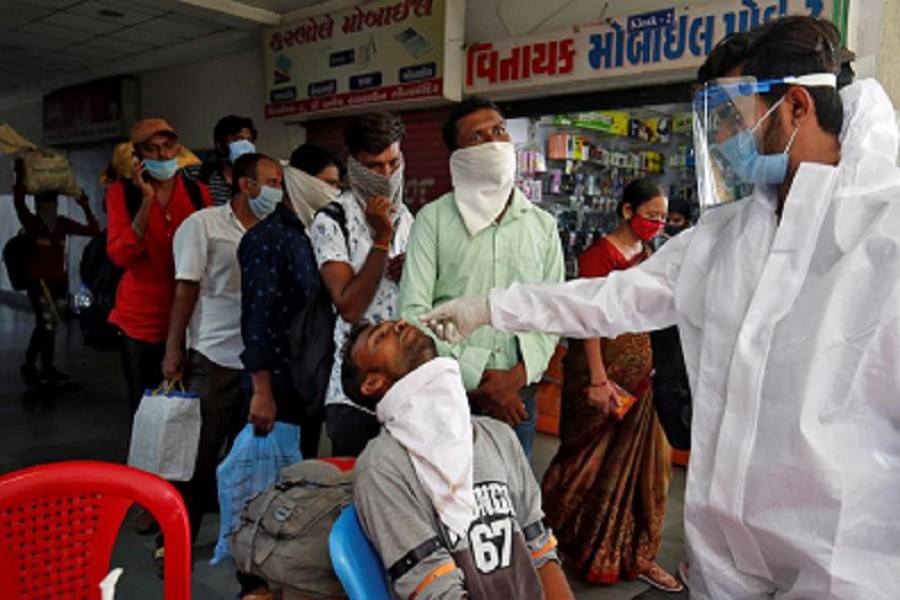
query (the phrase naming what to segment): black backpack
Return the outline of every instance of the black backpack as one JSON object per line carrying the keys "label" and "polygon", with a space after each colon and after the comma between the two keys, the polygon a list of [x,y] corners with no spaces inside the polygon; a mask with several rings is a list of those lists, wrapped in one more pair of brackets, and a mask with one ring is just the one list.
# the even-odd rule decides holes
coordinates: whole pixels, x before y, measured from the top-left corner
{"label": "black backpack", "polygon": [[106,228],[85,246],[79,266],[79,271],[82,283],[90,292],[92,296],[91,303],[79,312],[79,323],[84,345],[103,351],[108,351],[117,349],[117,328],[108,321],[108,317],[115,303],[117,287],[123,272],[111,262],[106,252],[107,238]]}
{"label": "black backpack", "polygon": [[[91,304],[79,312],[79,322],[84,345],[103,351],[115,350],[118,346],[116,327],[108,322],[108,317],[115,304],[117,288],[123,272],[109,258],[107,252],[107,230],[103,230],[100,234],[91,240],[84,249],[79,266],[79,273],[83,284],[88,288],[93,298]],[[141,191],[129,180],[123,180],[126,208],[132,220],[139,210],[142,202]],[[203,208],[203,200],[198,183],[187,177],[182,178],[191,201],[197,211]]]}
{"label": "black backpack", "polygon": [[[335,354],[334,331],[337,314],[329,293],[324,283],[320,280],[318,290],[306,305],[294,317],[291,324],[289,336],[291,359],[291,375],[294,386],[301,399],[307,416],[317,415],[323,410]],[[335,201],[318,210],[337,222],[346,240],[348,235],[346,227],[346,217],[343,206]]]}
{"label": "black backpack", "polygon": [[31,260],[33,244],[33,239],[21,229],[18,234],[8,240],[3,248],[3,260],[5,264],[10,282],[14,290],[23,290],[27,289],[29,281],[28,276],[28,270]]}

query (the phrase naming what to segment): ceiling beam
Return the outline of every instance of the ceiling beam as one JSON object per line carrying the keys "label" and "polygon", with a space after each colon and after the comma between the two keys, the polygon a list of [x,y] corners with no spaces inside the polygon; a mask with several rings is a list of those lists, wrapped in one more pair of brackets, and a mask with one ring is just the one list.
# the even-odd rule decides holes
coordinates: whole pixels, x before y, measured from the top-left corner
{"label": "ceiling beam", "polygon": [[234,0],[180,0],[181,3],[187,4],[221,13],[269,26],[279,25],[282,21],[282,16],[278,13],[248,5]]}

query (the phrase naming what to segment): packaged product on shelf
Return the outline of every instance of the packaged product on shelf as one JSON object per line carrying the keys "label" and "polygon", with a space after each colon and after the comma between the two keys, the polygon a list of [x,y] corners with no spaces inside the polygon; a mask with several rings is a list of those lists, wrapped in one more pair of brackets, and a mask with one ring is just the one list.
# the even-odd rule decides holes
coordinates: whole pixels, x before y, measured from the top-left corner
{"label": "packaged product on shelf", "polygon": [[674,133],[689,134],[692,132],[692,112],[681,112],[673,115],[672,122],[672,130]]}

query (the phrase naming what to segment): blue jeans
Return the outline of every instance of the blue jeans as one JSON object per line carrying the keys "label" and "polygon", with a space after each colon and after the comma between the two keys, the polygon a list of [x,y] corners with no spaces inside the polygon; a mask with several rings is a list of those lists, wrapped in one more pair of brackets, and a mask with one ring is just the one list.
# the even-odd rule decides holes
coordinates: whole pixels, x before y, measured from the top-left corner
{"label": "blue jeans", "polygon": [[537,419],[536,402],[536,385],[531,385],[520,390],[519,394],[522,399],[526,409],[527,415],[526,420],[513,427],[514,431],[522,446],[524,452],[530,463],[532,457],[534,442],[536,435],[536,423]]}
{"label": "blue jeans", "polygon": [[[536,420],[537,422],[536,399],[537,385],[533,384],[522,388],[518,393],[523,402],[526,410],[527,416],[525,420],[512,427],[522,447],[527,459],[530,461],[532,457],[533,447],[536,434]],[[485,415],[487,414],[474,404],[471,405],[473,414],[480,415]]]}

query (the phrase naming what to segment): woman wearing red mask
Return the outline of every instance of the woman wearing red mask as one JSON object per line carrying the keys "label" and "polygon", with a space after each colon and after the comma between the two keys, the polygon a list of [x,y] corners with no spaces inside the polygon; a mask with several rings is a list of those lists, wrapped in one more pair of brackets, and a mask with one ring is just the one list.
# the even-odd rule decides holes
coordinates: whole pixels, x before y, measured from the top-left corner
{"label": "woman wearing red mask", "polygon": [[[639,578],[664,591],[681,591],[682,585],[655,562],[661,542],[669,478],[669,447],[657,419],[652,399],[652,356],[648,334],[626,334],[613,339],[570,340],[565,360],[560,433],[561,445],[541,484],[547,523],[553,528],[562,550],[576,570],[590,582],[610,584],[622,579]],[[649,257],[649,242],[662,232],[666,222],[667,200],[658,184],[642,178],[629,183],[616,210],[622,222],[613,232],[596,242],[578,258],[580,277],[606,277],[611,271],[629,269]],[[623,414],[626,393],[637,399]]]}

